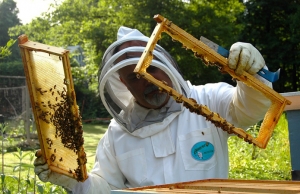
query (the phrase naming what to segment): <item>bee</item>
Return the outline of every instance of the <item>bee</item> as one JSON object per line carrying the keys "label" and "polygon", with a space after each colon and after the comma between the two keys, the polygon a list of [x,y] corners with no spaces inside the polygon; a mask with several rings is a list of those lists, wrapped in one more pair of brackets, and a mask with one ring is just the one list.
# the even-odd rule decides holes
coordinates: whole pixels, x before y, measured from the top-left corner
{"label": "bee", "polygon": [[47,144],[51,147],[53,143],[53,142],[50,138],[46,138],[47,142]]}
{"label": "bee", "polygon": [[62,156],[59,160],[61,163],[63,160]]}
{"label": "bee", "polygon": [[56,158],[56,157],[53,153],[50,158],[52,162],[54,162]]}

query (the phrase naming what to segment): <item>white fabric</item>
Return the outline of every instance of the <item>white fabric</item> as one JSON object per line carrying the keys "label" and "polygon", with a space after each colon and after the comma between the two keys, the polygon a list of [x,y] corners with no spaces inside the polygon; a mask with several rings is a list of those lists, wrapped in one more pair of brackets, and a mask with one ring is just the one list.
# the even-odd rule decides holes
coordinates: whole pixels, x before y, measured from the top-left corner
{"label": "white fabric", "polygon": [[[112,186],[109,186],[107,182],[101,177],[95,174],[88,174],[88,178],[87,180],[83,182],[79,182],[72,188],[72,192],[73,194],[106,194],[110,193],[111,189],[118,189]],[[89,192],[87,193],[87,189]]]}
{"label": "white fabric", "polygon": [[121,26],[118,31],[117,34],[117,40],[119,40],[123,38],[124,40],[127,37],[144,37],[144,36],[141,32],[136,29],[132,29],[124,26]]}
{"label": "white fabric", "polygon": [[71,178],[61,174],[51,171],[51,170],[45,160],[44,157],[40,156],[35,159],[34,163],[35,169],[34,167],[35,174],[37,174],[40,180],[44,182],[50,182],[53,184],[55,184],[63,187],[68,190],[72,190],[72,188],[74,188],[77,183],[77,180]]}
{"label": "white fabric", "polygon": [[175,148],[169,127],[166,127],[166,129],[150,137],[153,149],[154,155],[156,158],[160,158],[165,157],[175,152]]}

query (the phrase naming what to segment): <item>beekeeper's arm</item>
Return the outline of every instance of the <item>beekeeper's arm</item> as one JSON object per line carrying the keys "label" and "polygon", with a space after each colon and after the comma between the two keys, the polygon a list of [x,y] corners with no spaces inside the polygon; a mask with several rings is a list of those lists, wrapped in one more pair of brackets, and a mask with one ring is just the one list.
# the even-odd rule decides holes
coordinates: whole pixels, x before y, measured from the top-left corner
{"label": "beekeeper's arm", "polygon": [[[232,118],[234,123],[238,123],[240,127],[247,127],[254,124],[253,121],[257,122],[263,119],[266,112],[270,106],[270,100],[265,97],[262,93],[250,87],[239,81],[237,83],[237,88],[232,101],[230,109],[230,115],[234,118]],[[237,42],[231,46],[230,50],[230,54],[228,59],[228,63],[230,68],[235,70],[236,74],[240,75],[242,71],[245,71],[252,75],[253,75],[263,83],[270,87],[272,87],[271,83],[255,73],[263,68],[267,69],[265,62],[261,54],[255,47],[248,43]]]}

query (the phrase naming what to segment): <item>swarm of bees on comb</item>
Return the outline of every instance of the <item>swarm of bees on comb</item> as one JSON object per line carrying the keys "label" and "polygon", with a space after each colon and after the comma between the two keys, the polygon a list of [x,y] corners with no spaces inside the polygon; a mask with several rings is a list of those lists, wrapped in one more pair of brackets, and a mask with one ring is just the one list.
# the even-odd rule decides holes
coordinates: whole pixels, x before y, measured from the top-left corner
{"label": "swarm of bees on comb", "polygon": [[[56,85],[48,90],[42,90],[42,88],[37,88],[37,92],[41,95],[47,95],[44,93],[49,93],[53,96],[55,96],[55,102],[51,102],[51,99],[46,102],[35,102],[35,108],[37,111],[38,118],[48,124],[52,124],[55,128],[55,139],[60,138],[61,142],[65,148],[72,150],[76,154],[78,154],[78,150],[83,146],[84,142],[82,126],[81,122],[81,118],[73,115],[71,111],[72,99],[67,97],[67,92],[64,86],[62,91],[57,90]],[[85,165],[87,161],[85,154],[77,159],[78,168],[74,169],[69,169],[68,173],[75,173],[78,180],[81,181],[83,180],[83,176],[80,169],[81,165]],[[56,162],[56,148],[53,148],[53,140],[48,137],[46,140],[47,146],[48,144],[48,149],[54,149],[54,153],[51,154],[50,159],[52,162]],[[63,157],[59,157],[59,162],[63,162]]]}
{"label": "swarm of bees on comb", "polygon": [[35,155],[39,157],[44,157],[52,171],[71,177],[79,181],[83,181],[87,179],[86,165],[87,161],[83,146],[84,142],[81,118],[76,101],[76,97],[71,74],[68,51],[64,49],[35,42],[29,41],[26,35],[21,35],[18,40],[21,51],[28,88],[33,112],[41,149]]}

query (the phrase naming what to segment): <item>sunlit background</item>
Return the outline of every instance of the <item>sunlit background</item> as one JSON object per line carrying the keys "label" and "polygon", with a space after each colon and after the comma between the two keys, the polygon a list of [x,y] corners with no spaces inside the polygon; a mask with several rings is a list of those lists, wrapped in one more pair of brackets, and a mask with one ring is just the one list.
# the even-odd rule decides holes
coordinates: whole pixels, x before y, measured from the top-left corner
{"label": "sunlit background", "polygon": [[33,19],[39,16],[44,12],[47,12],[49,8],[51,3],[59,3],[63,1],[64,0],[15,0],[16,3],[19,10],[19,14],[18,15],[22,23],[22,24],[26,24],[30,22]]}

